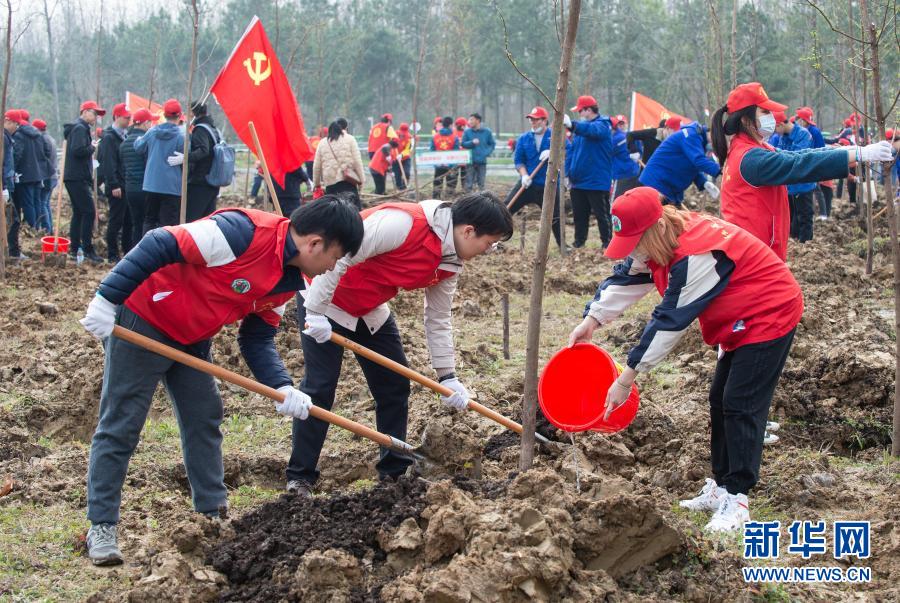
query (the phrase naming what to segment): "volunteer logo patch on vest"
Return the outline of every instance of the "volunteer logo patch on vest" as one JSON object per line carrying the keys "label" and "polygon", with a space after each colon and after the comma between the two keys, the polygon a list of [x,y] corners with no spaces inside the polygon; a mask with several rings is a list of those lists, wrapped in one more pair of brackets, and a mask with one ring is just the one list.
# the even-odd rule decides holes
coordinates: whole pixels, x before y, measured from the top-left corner
{"label": "volunteer logo patch on vest", "polygon": [[231,283],[231,287],[234,292],[240,294],[244,294],[250,291],[251,285],[249,281],[241,278],[242,279],[236,279]]}
{"label": "volunteer logo patch on vest", "polygon": [[613,232],[620,232],[622,228],[621,222],[618,216],[612,214],[611,219],[612,228]]}

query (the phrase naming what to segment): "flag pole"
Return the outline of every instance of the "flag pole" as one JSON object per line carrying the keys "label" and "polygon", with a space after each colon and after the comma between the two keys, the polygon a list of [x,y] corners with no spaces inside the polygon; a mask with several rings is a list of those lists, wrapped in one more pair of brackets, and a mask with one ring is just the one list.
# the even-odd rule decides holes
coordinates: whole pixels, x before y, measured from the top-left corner
{"label": "flag pole", "polygon": [[266,159],[261,147],[257,133],[253,121],[249,121],[248,126],[256,149],[256,153],[262,167],[265,181],[277,215],[284,216],[278,200],[268,167]]}

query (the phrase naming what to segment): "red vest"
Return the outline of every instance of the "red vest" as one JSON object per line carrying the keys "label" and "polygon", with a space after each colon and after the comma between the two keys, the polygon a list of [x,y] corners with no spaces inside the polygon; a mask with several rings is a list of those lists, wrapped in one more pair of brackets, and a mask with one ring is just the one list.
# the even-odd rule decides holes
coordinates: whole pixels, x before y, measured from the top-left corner
{"label": "red vest", "polygon": [[412,136],[408,133],[404,134],[403,131],[398,131],[398,137],[399,143],[398,150],[403,158],[405,159],[410,156],[411,146],[411,142]]}
{"label": "red vest", "polygon": [[[385,156],[381,149],[377,149],[374,154],[369,164],[369,168],[384,176],[389,169],[391,164]],[[390,156],[391,160],[396,160],[396,149],[390,148]]]}
{"label": "red vest", "polygon": [[721,194],[721,214],[724,219],[746,230],[771,247],[779,258],[786,261],[790,222],[790,213],[786,185],[754,187],[745,181],[740,172],[740,165],[745,154],[751,149],[762,148],[772,152],[777,152],[768,144],[757,142],[742,132],[733,137],[723,170]]}
{"label": "red vest", "polygon": [[383,145],[389,142],[388,133],[390,124],[381,122],[374,125],[371,130],[368,141],[368,152],[374,152],[381,148]]}
{"label": "red vest", "polygon": [[[170,264],[153,273],[134,292],[125,303],[132,311],[167,336],[183,344],[190,344],[210,338],[225,325],[236,322],[251,313],[257,314],[272,326],[278,326],[281,317],[273,310],[293,298],[295,292],[267,295],[283,276],[283,251],[290,223],[288,218],[253,209],[238,209],[251,219],[255,226],[254,236],[247,250],[235,260],[223,266],[207,267],[192,237],[182,226],[170,226],[165,228],[176,237],[180,250],[188,263]],[[232,208],[215,212],[236,211]]]}
{"label": "red vest", "polygon": [[801,290],[786,264],[765,245],[748,232],[718,218],[692,213],[684,231],[679,237],[679,245],[669,265],[661,267],[652,262],[648,262],[657,290],[663,295],[668,285],[669,270],[673,264],[687,256],[721,250],[734,262],[735,267],[725,288],[698,316],[704,341],[710,345],[721,345],[725,351],[731,351],[740,346],[774,340],[787,334],[799,323],[804,308]]}
{"label": "red vest", "polygon": [[436,133],[433,137],[434,146],[436,151],[444,151],[453,150],[454,144],[456,138],[454,134],[446,135]]}
{"label": "red vest", "polygon": [[429,225],[422,206],[417,203],[384,203],[364,211],[360,214],[364,219],[374,212],[386,209],[399,209],[413,217],[413,225],[404,243],[395,250],[370,258],[350,268],[341,279],[331,302],[354,317],[361,317],[396,296],[400,289],[412,290],[431,286],[454,275],[455,273],[438,269],[442,259],[441,240]]}

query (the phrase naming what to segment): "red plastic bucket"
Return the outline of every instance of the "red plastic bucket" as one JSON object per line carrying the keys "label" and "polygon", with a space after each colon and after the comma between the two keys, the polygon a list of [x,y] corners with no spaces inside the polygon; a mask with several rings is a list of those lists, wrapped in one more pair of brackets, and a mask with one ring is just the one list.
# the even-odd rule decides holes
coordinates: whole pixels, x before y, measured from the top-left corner
{"label": "red plastic bucket", "polygon": [[619,431],[631,423],[636,415],[639,404],[639,394],[635,385],[626,402],[612,413],[607,421],[603,421],[605,402],[608,390],[619,374],[619,369],[611,356],[598,346],[588,343],[580,343],[570,348],[564,348],[555,354],[545,366],[539,382],[538,397],[542,412],[553,425],[567,432],[577,432],[591,430],[607,433]]}
{"label": "red plastic bucket", "polygon": [[70,245],[70,240],[63,237],[58,237],[58,243],[57,241],[57,237],[51,236],[46,236],[41,238],[42,248],[42,253],[45,254],[54,252],[54,244],[56,244],[56,250],[60,253],[67,253]]}

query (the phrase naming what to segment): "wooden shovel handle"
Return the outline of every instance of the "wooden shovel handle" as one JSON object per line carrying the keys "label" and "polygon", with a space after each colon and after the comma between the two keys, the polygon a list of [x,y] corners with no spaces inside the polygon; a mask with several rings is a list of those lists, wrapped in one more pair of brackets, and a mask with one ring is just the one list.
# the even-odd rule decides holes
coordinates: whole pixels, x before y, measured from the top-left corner
{"label": "wooden shovel handle", "polygon": [[[455,391],[435,381],[410,368],[388,358],[336,333],[331,333],[331,341],[345,348],[358,355],[377,363],[443,396],[451,396]],[[468,408],[521,435],[523,429],[520,424],[472,400],[468,400]],[[541,438],[540,433],[535,436]]]}
{"label": "wooden shovel handle", "polygon": [[[507,204],[508,209],[512,207],[515,202],[524,191],[526,187],[521,187]],[[533,179],[537,173],[549,160],[545,159],[541,160],[534,170],[530,173],[529,177]]]}
{"label": "wooden shovel handle", "polygon": [[[111,335],[190,367],[279,402],[284,402],[285,395],[275,389],[176,349],[123,327],[116,325]],[[386,447],[408,453],[414,450],[408,444],[356,422],[313,405],[308,412],[311,416],[343,428]]]}

